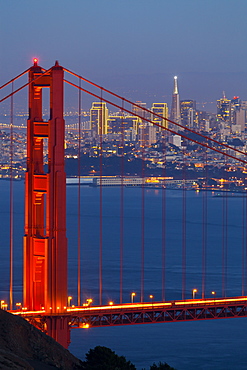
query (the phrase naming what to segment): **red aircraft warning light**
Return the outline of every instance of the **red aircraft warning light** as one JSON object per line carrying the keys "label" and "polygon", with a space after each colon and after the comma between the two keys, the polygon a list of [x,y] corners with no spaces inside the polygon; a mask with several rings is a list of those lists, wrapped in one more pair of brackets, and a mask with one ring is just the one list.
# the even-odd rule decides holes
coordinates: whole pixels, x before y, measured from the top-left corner
{"label": "red aircraft warning light", "polygon": [[33,58],[34,67],[35,66],[37,66],[38,62],[38,58]]}

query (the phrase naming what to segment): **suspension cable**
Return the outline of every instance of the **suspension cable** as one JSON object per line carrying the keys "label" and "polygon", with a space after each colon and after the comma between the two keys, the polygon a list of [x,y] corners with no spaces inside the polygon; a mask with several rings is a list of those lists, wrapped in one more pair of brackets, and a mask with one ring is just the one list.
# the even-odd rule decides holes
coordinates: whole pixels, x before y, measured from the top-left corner
{"label": "suspension cable", "polygon": [[145,140],[145,136],[146,124],[145,119],[143,120],[142,118],[142,124],[140,130],[140,136],[141,134],[140,140],[141,146],[142,168],[142,183],[141,204],[141,298],[141,302],[144,302],[144,291],[145,269],[145,164],[144,160]]}
{"label": "suspension cable", "polygon": [[[208,207],[207,200],[208,202],[207,194],[207,190],[203,191],[202,198],[202,297],[204,300],[205,296],[206,276],[206,266],[207,246],[207,205]],[[208,183],[208,178],[207,157],[207,150],[206,150],[204,155],[205,159],[204,158],[205,165],[203,169],[204,170],[205,180],[205,184],[204,186],[207,187]],[[202,185],[203,186],[203,182]]]}
{"label": "suspension cable", "polygon": [[[80,158],[81,152],[80,154],[81,144],[81,91],[79,88],[78,92],[78,239],[77,237],[78,245],[78,254],[77,258],[78,266],[78,283],[77,281],[78,287],[77,297],[78,301],[78,306],[80,306],[81,300],[81,196],[80,171],[80,167],[81,163]],[[81,81],[79,78],[79,87],[81,86]]]}
{"label": "suspension cable", "polygon": [[[11,112],[10,133],[10,247],[9,245],[10,253],[10,283],[9,292],[10,310],[14,309],[13,308],[13,94],[11,97]],[[12,82],[12,93],[13,91],[13,80]]]}
{"label": "suspension cable", "polygon": [[23,85],[21,87],[14,91],[9,94],[0,100],[0,103],[4,101],[24,88],[37,81],[45,75],[49,73],[51,72],[49,71],[51,71],[53,67],[51,67],[51,68],[47,70],[41,75],[35,78]]}
{"label": "suspension cable", "polygon": [[186,165],[185,150],[183,147],[183,168],[182,170],[183,174],[183,178],[182,199],[182,299],[184,300],[186,296],[185,297],[186,291],[186,230],[186,205],[187,197],[185,180],[186,182]]}
{"label": "suspension cable", "polygon": [[102,103],[103,99],[102,94],[102,89],[101,91],[101,95],[100,99],[101,103],[101,107],[99,113],[100,116],[98,121],[99,127],[97,127],[98,133],[99,131],[100,141],[99,159],[100,175],[100,190],[99,188],[100,196],[99,221],[99,237],[100,235],[99,242],[99,302],[101,306],[102,304],[102,298],[103,276],[102,270],[103,266],[103,257],[102,259],[103,251],[103,198],[102,184],[103,168],[103,108]]}
{"label": "suspension cable", "polygon": [[[162,243],[162,279],[161,277],[162,283],[162,301],[165,301],[166,297],[166,183],[164,180],[164,182],[161,192],[162,190]],[[163,176],[165,179],[166,175],[166,138],[167,140],[166,133],[167,133],[164,129],[163,142],[163,153],[164,157],[163,166]]]}
{"label": "suspension cable", "polygon": [[19,78],[26,74],[30,69],[29,67],[28,69],[21,73],[17,76],[12,79],[6,83],[4,85],[0,86],[0,90],[5,87],[9,85],[9,84],[14,82],[15,81]]}
{"label": "suspension cable", "polygon": [[124,101],[122,101],[121,117],[121,152],[121,178],[120,199],[120,304],[122,304],[123,300],[123,261],[124,239],[124,121],[123,123],[124,117]]}

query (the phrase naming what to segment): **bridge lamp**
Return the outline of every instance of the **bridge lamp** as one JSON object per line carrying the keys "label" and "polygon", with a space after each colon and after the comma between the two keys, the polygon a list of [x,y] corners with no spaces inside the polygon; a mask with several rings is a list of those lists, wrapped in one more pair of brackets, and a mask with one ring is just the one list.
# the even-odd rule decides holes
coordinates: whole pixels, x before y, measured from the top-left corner
{"label": "bridge lamp", "polygon": [[214,291],[213,291],[210,293],[214,296],[216,296],[216,292]]}
{"label": "bridge lamp", "polygon": [[111,306],[115,303],[112,301],[110,301],[109,304]]}
{"label": "bridge lamp", "polygon": [[88,323],[84,323],[80,325],[80,327],[85,329],[89,328],[89,324]]}
{"label": "bridge lamp", "polygon": [[149,295],[149,297],[152,301],[153,304],[154,295],[153,297],[153,295]]}
{"label": "bridge lamp", "polygon": [[89,298],[91,299],[86,299],[87,305],[89,306],[93,301],[93,299]]}
{"label": "bridge lamp", "polygon": [[67,301],[68,299],[68,307],[70,307],[71,301],[73,297],[72,296],[68,296]]}
{"label": "bridge lamp", "polygon": [[193,289],[192,292],[192,299],[195,299],[196,293],[199,291],[197,289]]}
{"label": "bridge lamp", "polygon": [[2,300],[0,302],[0,308],[2,309],[5,302],[6,301]]}
{"label": "bridge lamp", "polygon": [[136,295],[135,291],[134,293],[133,291],[131,294],[131,303],[134,303],[134,298]]}
{"label": "bridge lamp", "polygon": [[16,307],[21,310],[22,306],[22,303],[18,302],[17,304],[16,302]]}

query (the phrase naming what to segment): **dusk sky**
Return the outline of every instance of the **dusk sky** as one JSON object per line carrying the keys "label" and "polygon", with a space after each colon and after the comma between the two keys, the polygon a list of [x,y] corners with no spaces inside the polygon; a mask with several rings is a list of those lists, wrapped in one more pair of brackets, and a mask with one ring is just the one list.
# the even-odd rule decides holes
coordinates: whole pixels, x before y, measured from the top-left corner
{"label": "dusk sky", "polygon": [[55,60],[59,60],[60,64],[95,82],[115,91],[133,100],[140,100],[150,102],[166,101],[170,106],[174,75],[178,76],[180,99],[194,99],[199,102],[214,101],[222,96],[224,90],[228,99],[236,95],[247,101],[247,25],[246,21],[247,7],[247,0],[70,0],[45,0],[41,1],[21,0],[0,0],[1,10],[0,30],[1,34],[0,51],[0,83],[2,84],[30,66],[35,55],[39,58],[41,67],[48,68],[54,64]]}

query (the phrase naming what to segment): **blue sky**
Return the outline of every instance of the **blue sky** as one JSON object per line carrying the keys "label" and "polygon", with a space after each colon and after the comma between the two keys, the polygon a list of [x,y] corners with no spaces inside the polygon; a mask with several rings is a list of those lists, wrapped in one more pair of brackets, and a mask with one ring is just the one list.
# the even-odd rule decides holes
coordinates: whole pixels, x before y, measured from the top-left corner
{"label": "blue sky", "polygon": [[179,86],[181,99],[194,99],[198,101],[214,101],[221,96],[224,89],[228,98],[238,94],[243,100],[247,100],[247,26],[246,22],[247,0],[100,0],[7,0],[0,0],[1,12],[0,33],[0,83],[3,83],[31,65],[33,56],[38,56],[43,67],[48,68],[57,60],[64,66],[88,78],[133,100],[154,101],[167,101],[170,105],[174,74],[178,75]]}

